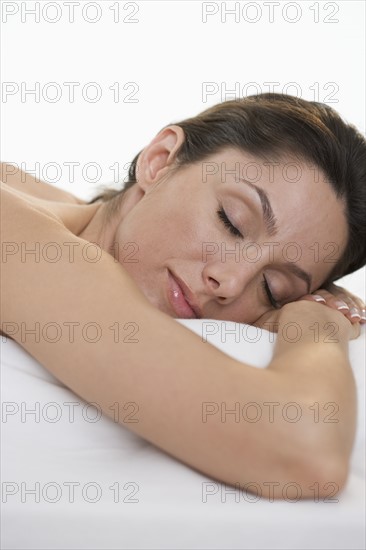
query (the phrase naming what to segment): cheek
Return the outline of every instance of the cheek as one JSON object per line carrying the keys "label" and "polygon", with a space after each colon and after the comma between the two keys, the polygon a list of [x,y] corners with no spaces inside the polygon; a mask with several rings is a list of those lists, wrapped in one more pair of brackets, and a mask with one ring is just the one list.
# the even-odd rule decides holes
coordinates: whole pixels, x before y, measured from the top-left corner
{"label": "cheek", "polygon": [[150,271],[155,268],[161,266],[166,259],[172,257],[180,253],[179,246],[187,247],[182,238],[182,235],[184,239],[185,232],[180,230],[179,223],[173,221],[177,217],[173,215],[168,216],[166,213],[152,209],[153,204],[149,204],[149,208],[137,208],[130,212],[117,228],[114,237],[115,249],[119,251],[119,260],[129,272],[137,273],[141,269]]}
{"label": "cheek", "polygon": [[[114,241],[117,243],[122,256],[135,249],[140,263],[152,267],[161,265],[165,261],[173,258],[202,261],[202,251],[206,243],[218,242],[222,236],[216,222],[215,205],[211,196],[202,189],[195,193],[193,189],[189,192],[170,192],[161,193],[154,196],[148,196],[133,208],[119,225],[115,233]],[[135,270],[135,266],[128,266],[128,268]]]}

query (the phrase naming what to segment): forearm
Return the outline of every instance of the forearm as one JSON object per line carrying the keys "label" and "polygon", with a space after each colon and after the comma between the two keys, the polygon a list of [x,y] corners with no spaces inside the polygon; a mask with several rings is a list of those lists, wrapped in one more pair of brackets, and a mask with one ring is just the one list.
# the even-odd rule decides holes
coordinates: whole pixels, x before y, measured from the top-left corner
{"label": "forearm", "polygon": [[294,308],[280,316],[277,339],[272,360],[269,369],[281,376],[290,395],[300,389],[305,413],[308,417],[308,427],[314,438],[315,447],[318,446],[318,452],[325,456],[325,462],[335,460],[343,464],[345,469],[348,463],[354,439],[356,420],[356,391],[354,379],[348,356],[348,340],[335,322],[316,321],[318,315],[325,312],[322,305],[310,302],[302,302],[298,312]]}

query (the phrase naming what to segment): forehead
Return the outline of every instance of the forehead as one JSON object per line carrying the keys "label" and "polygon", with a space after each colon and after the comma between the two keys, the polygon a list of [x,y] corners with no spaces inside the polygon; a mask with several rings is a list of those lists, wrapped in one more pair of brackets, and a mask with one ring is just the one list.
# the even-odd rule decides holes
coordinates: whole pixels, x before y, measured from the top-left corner
{"label": "forehead", "polygon": [[[222,183],[230,181],[234,178],[238,179],[241,177],[253,183],[265,184],[269,189],[269,186],[286,186],[290,189],[296,187],[298,191],[303,190],[309,192],[311,189],[311,184],[316,185],[320,182],[326,182],[326,179],[320,168],[314,165],[311,161],[303,159],[295,154],[286,153],[270,156],[268,155],[256,156],[250,153],[231,147],[223,149],[219,152],[208,157],[201,161],[198,165],[202,173],[202,180],[205,181],[215,175]],[[324,190],[334,194],[329,184]]]}
{"label": "forehead", "polygon": [[231,194],[244,195],[260,205],[258,190],[263,190],[267,196],[275,217],[278,230],[277,234],[269,239],[271,242],[282,244],[293,242],[301,249],[302,263],[312,270],[316,279],[322,282],[329,274],[345,249],[348,231],[343,201],[337,198],[335,192],[321,169],[305,159],[289,154],[278,157],[258,157],[234,148],[227,148],[202,162],[201,171],[202,181],[214,181],[220,189],[227,188]]}

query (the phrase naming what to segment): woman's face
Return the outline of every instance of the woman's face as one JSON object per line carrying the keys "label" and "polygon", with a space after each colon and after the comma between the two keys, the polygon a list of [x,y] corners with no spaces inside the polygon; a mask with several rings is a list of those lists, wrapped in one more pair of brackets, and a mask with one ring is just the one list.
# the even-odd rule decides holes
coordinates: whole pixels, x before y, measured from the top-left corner
{"label": "woman's face", "polygon": [[149,301],[162,311],[174,317],[200,317],[235,321],[251,324],[273,307],[263,286],[265,278],[274,299],[280,306],[318,289],[331,271],[346,246],[347,226],[342,204],[320,172],[303,162],[288,159],[277,163],[261,160],[234,148],[227,148],[201,162],[171,172],[171,160],[184,137],[179,127],[173,126],[165,130],[141,153],[138,168],[138,183],[127,192],[118,217],[110,226],[105,244],[131,275]]}

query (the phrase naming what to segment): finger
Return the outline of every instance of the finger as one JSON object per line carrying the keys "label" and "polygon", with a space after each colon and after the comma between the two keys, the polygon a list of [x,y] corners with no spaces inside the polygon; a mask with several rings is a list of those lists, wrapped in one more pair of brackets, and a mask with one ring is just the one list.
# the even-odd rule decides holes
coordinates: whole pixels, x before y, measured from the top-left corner
{"label": "finger", "polygon": [[348,305],[349,311],[345,315],[352,323],[356,322],[360,322],[364,323],[366,319],[365,314],[364,308],[362,306],[362,301],[356,297],[351,296],[347,294],[342,294],[342,300]]}
{"label": "finger", "polygon": [[348,303],[350,310],[350,314],[354,316],[355,319],[359,314],[360,316],[360,322],[365,324],[366,320],[366,311],[364,302],[359,298],[357,297],[351,297],[343,296],[344,301]]}
{"label": "finger", "polygon": [[327,290],[323,289],[318,289],[315,294],[306,295],[306,299],[312,299],[321,303],[325,303],[328,306],[338,310],[344,313],[348,313],[350,309],[348,304],[343,300],[342,300]]}
{"label": "finger", "polygon": [[358,322],[365,323],[366,320],[365,311],[362,311],[362,300],[356,297],[350,296],[349,293],[339,293],[335,296],[329,291],[325,289],[319,289],[316,291],[316,295],[326,300],[326,305],[333,308],[338,310],[346,316],[352,324],[353,323]]}
{"label": "finger", "polygon": [[309,294],[302,296],[295,301],[302,300],[311,301],[315,301],[319,303],[326,304],[326,300],[322,295],[318,294]]}
{"label": "finger", "polygon": [[354,322],[356,323],[352,323],[352,327],[350,339],[351,340],[355,339],[359,337],[361,332],[360,323],[358,322]]}
{"label": "finger", "polygon": [[350,307],[358,307],[361,311],[365,310],[366,306],[365,302],[359,297],[355,295],[343,287],[338,286],[333,283],[327,287],[327,290],[335,296],[342,300],[347,302],[350,298],[354,304]]}
{"label": "finger", "polygon": [[341,289],[343,290],[339,292],[338,291],[336,295],[341,299],[345,300],[350,299],[355,305],[357,307],[360,309],[365,309],[366,307],[365,302],[359,297],[349,292],[344,289]]}

